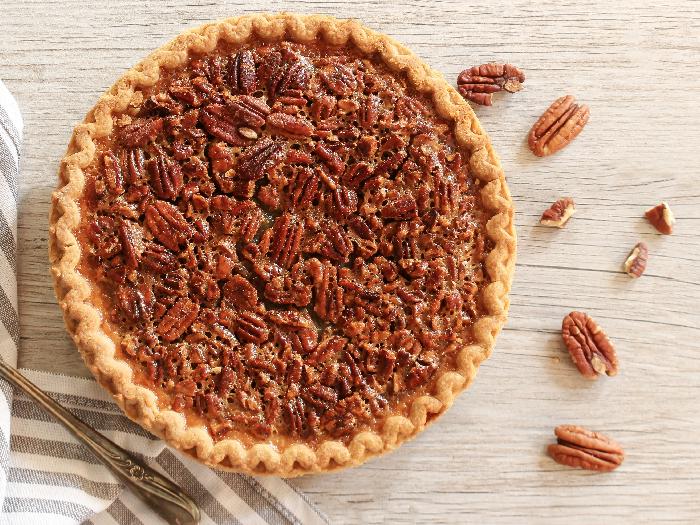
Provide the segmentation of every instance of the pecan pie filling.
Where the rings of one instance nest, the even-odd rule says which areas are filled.
[[[78,238],[84,247],[79,270],[94,283],[93,297],[112,313],[102,320],[117,344],[117,356],[134,369],[134,381],[154,391],[164,408],[185,414],[189,425],[205,425],[214,441],[236,436],[246,445],[264,439],[273,444],[337,439],[347,444],[359,431],[379,428],[390,415],[407,415],[413,399],[432,390],[440,373],[455,369],[458,350],[472,342],[472,324],[484,313],[478,293],[488,282],[482,263],[492,244],[483,234],[489,215],[480,209],[479,185],[469,174],[469,153],[456,147],[450,126],[434,114],[432,103],[412,89],[404,77],[390,72],[380,59],[366,59],[351,45],[336,47],[318,41],[309,44],[252,42],[240,47],[221,42],[211,54],[193,54],[182,68],[164,69],[156,85],[137,91],[128,110],[116,117],[113,135],[95,140],[97,149],[80,202],[82,219]]]

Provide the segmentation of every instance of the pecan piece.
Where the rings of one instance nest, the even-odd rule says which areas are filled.
[[[673,232],[673,226],[676,221],[667,203],[664,202],[646,211],[645,214],[650,223],[662,234],[669,235]]]
[[[153,293],[149,287],[145,285],[139,285],[135,287],[131,286],[120,286],[118,291],[119,305],[129,321],[146,321],[150,318],[155,300]]]
[[[274,222],[271,245],[270,259],[284,268],[289,269],[298,257],[300,250],[301,241],[304,230],[304,226],[302,222],[293,223],[291,215],[285,213]]]
[[[239,275],[235,275],[227,281],[222,290],[223,296],[238,308],[251,310],[255,308],[258,298],[256,288],[246,279]]]
[[[266,137],[259,139],[255,145],[249,148],[241,158],[237,171],[240,178],[244,180],[258,180],[284,160],[285,153],[284,151],[286,143],[280,140],[274,141]]]
[[[196,233],[179,210],[171,204],[164,201],[155,201],[154,205],[149,205],[146,209],[146,214],[145,223],[149,229],[158,240],[171,250],[177,252],[188,244],[188,240]]]
[[[632,278],[637,278],[641,276],[645,269],[648,256],[648,251],[646,243],[641,242],[634,247],[624,264],[625,272],[629,274]]]
[[[579,371],[588,379],[595,380],[599,374],[616,375],[619,367],[618,359],[614,348],[608,337],[599,325],[587,314],[574,311],[565,317],[562,324],[562,336],[571,356]]]
[[[585,105],[580,106],[574,103],[575,98],[572,94],[558,99],[545,112],[534,125],[529,135],[528,144],[530,149],[538,157],[548,156],[564,148],[582,131],[589,119],[589,108]]]
[[[320,72],[320,76],[330,90],[336,95],[347,96],[352,94],[355,90],[357,86],[357,81],[352,71],[342,64],[330,64],[326,70]]]
[[[199,305],[185,297],[178,300],[161,321],[156,330],[166,341],[172,342],[179,338],[189,327],[197,317],[199,310]]]
[[[316,292],[314,310],[322,320],[337,323],[339,318],[343,311],[344,307],[344,293],[343,288],[338,285],[337,278],[337,269],[329,264],[324,264],[316,259],[311,259],[309,262],[309,267]]]
[[[123,146],[127,148],[131,148],[144,145],[159,135],[163,130],[164,118],[153,117],[151,118],[128,125],[121,129],[120,136],[120,140]]]
[[[492,105],[491,94],[503,89],[511,94],[523,88],[522,84],[525,80],[525,76],[519,68],[510,64],[489,63],[463,70],[457,81],[459,92],[467,99],[478,104],[488,106]]]
[[[270,130],[274,133],[280,134],[291,137],[304,136],[310,136],[314,130],[313,125],[303,118],[279,112],[269,114],[266,119],[266,124],[274,129]]]
[[[572,198],[563,198],[556,202],[547,210],[543,214],[540,220],[541,225],[547,226],[563,228],[566,224],[572,215],[576,213],[574,201]]]
[[[235,334],[243,341],[249,343],[262,344],[268,339],[269,331],[265,322],[264,319],[251,312],[245,311],[240,314],[238,322],[238,327]]]
[[[342,173],[345,169],[345,166],[339,154],[329,148],[327,144],[323,142],[319,142],[316,147],[315,150],[316,155],[323,161],[330,171],[332,173],[338,175]]]
[[[313,321],[308,317],[295,310],[290,310],[286,311],[270,311],[267,315],[270,320],[276,324],[291,330],[302,330],[307,329],[313,326]]]
[[[593,432],[577,425],[561,425],[554,430],[557,437],[557,444],[550,444],[547,450],[553,459],[561,464],[573,467],[580,467],[587,470],[609,471],[618,467],[625,460],[625,453],[619,443],[599,433]]]
[[[302,168],[296,172],[296,177],[289,183],[289,191],[291,204],[293,208],[304,208],[309,206],[314,202],[319,185],[319,178],[317,174],[309,168]]]
[[[157,153],[155,157],[146,162],[146,167],[150,177],[152,187],[157,196],[162,199],[176,199],[179,195],[184,185],[182,171],[179,163],[169,158],[162,148],[156,146]]]
[[[254,58],[252,54],[249,50],[243,50],[229,59],[229,70],[228,81],[233,93],[238,93],[249,94],[254,92],[256,88],[256,72]]]

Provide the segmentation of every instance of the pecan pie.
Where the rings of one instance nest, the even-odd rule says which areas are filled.
[[[237,17],[190,30],[149,56],[115,83],[76,129],[60,169],[60,187],[53,195],[50,250],[55,287],[68,327],[92,372],[130,417],[177,449],[208,465],[233,471],[291,476],[352,466],[392,450],[436,420],[472,380],[480,362],[487,358],[506,317],[516,251],[512,204],[500,164],[471,109],[445,80],[399,44],[356,23],[324,17],[285,14]]]

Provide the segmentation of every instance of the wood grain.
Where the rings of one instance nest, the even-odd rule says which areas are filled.
[[[700,515],[700,261],[699,78],[700,74],[700,3],[632,0],[618,4],[591,0],[550,2],[368,1],[319,1],[234,3],[193,0],[93,2],[89,8],[79,0],[5,0],[0,8],[0,75],[19,102],[26,123],[19,192],[19,288],[22,366],[79,375],[89,375],[65,330],[52,291],[47,259],[47,222],[50,194],[73,127],[126,69],[186,28],[212,20],[249,12],[286,10],[354,18],[401,41],[454,83],[462,68],[490,61],[512,62],[527,72],[526,89],[513,95],[496,94],[493,107],[475,109],[504,165],[515,204],[519,251],[509,320],[489,361],[484,364],[476,380],[440,421],[392,454],[346,472],[303,478],[296,482],[337,523],[694,523]],[[616,345],[620,360],[620,375],[591,382],[578,375],[558,335],[563,315],[574,309],[588,312],[598,320]],[[576,423],[614,438],[626,449],[627,459],[617,471],[601,474],[572,470],[554,463],[545,453],[556,425]],[[527,150],[526,133],[542,112],[559,96],[571,93],[592,109],[590,123],[567,149],[540,160]],[[537,219],[551,203],[565,196],[574,197],[579,211],[562,231],[540,227]],[[663,200],[670,204],[678,220],[673,236],[662,237],[642,218],[645,210]],[[636,281],[623,274],[622,265],[631,248],[643,240],[650,252],[646,273]]]

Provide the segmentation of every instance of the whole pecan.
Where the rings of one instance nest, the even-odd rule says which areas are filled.
[[[582,427],[573,425],[563,425],[556,428],[557,444],[550,444],[547,450],[553,459],[561,464],[573,467],[580,467],[587,470],[609,471],[618,467],[625,460],[625,453],[619,443],[601,434],[590,431]]]
[[[511,94],[523,88],[522,84],[525,80],[525,75],[518,67],[508,64],[488,63],[465,70],[459,75],[457,83],[460,93],[469,100],[482,105],[492,106],[491,94],[503,89]]]
[[[241,158],[237,171],[240,178],[244,180],[258,180],[284,160],[285,154],[284,150],[286,143],[280,140],[274,142],[266,136],[257,141],[255,145],[249,148]]]
[[[618,359],[614,348],[608,337],[595,320],[587,314],[575,311],[564,317],[562,325],[562,336],[571,356],[579,371],[587,378],[593,380],[597,379],[599,374],[605,374],[612,377],[617,374],[619,366]]]
[[[545,226],[549,226],[563,228],[571,217],[576,211],[574,201],[572,198],[563,198],[556,202],[547,210],[543,214],[540,220],[540,223]]]
[[[151,180],[151,185],[158,198],[172,200],[178,197],[184,185],[182,171],[179,163],[173,160],[165,153],[161,147],[155,146],[156,155],[145,164]]]
[[[641,242],[634,247],[624,264],[625,272],[629,274],[632,278],[637,278],[641,276],[645,269],[648,256],[648,251],[646,243]]]
[[[673,226],[676,221],[667,203],[664,202],[646,211],[645,214],[650,223],[662,234],[669,235],[673,232]]]
[[[556,100],[539,119],[533,127],[529,135],[528,144],[530,149],[538,157],[548,156],[564,148],[582,131],[589,119],[589,108],[585,105],[580,106],[574,103],[575,97],[571,94]]]
[[[254,58],[252,54],[249,50],[243,50],[230,58],[229,63],[229,68],[228,81],[233,93],[249,94],[254,92],[256,88],[256,72]]]

